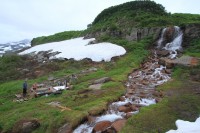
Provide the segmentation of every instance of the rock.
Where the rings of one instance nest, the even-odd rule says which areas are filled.
[[[107,82],[111,80],[109,77],[104,77],[99,79],[98,79],[92,82],[94,83],[91,84],[101,84]]]
[[[172,70],[170,69],[165,69],[165,73],[167,74],[171,74],[172,72]]]
[[[129,94],[133,94],[134,92],[134,90],[132,89],[127,89],[127,93]]]
[[[119,99],[119,101],[125,101],[125,97],[121,96]]]
[[[96,119],[96,117],[92,116],[88,115],[90,116],[87,116],[87,119],[89,123],[94,123]]]
[[[127,118],[127,119],[131,117],[133,114],[129,112],[127,113],[126,114],[125,118]]]
[[[174,61],[173,61],[170,59],[164,58],[160,58],[158,63],[161,65],[165,66],[169,69],[173,68],[174,66]]]
[[[123,119],[119,120],[118,120],[113,123],[111,127],[113,128],[118,132],[120,132],[122,128],[125,124],[127,120]]]
[[[171,53],[167,50],[157,50],[156,52],[158,56],[164,56],[165,57],[169,55]]]
[[[160,92],[156,91],[154,91],[153,94],[155,97],[160,97]]]
[[[71,125],[67,123],[68,124],[66,124],[59,128],[57,133],[72,133],[73,130],[72,129]]]
[[[148,85],[150,83],[148,81],[144,80],[142,82],[143,85]]]
[[[197,58],[188,56],[183,56],[179,58],[178,58],[173,61],[174,64],[184,66],[194,66],[198,65],[199,61]]]
[[[165,66],[165,59],[167,58],[160,58],[158,62],[158,64]]]
[[[110,127],[112,128],[109,128],[102,132],[103,133],[116,133],[117,132],[114,128]]]
[[[102,85],[103,84],[93,84],[95,85],[90,85],[89,88],[90,89],[98,90],[101,89]]]
[[[22,120],[17,122],[14,126],[12,132],[27,133],[31,133],[32,132],[39,127],[40,127],[40,124],[38,120],[34,119],[32,120]]]
[[[163,98],[155,98],[156,103],[159,103],[162,99]]]
[[[119,106],[121,107],[118,107],[119,112],[123,112],[128,113],[126,112],[131,112],[131,108],[129,107],[123,106]]]
[[[102,122],[98,122],[94,127],[92,133],[101,132],[105,130],[109,127],[110,127],[112,123],[109,121],[100,121]]]
[[[188,24],[184,27],[181,27],[184,29],[183,40],[182,46],[185,47],[186,47],[190,46],[191,42],[195,39],[200,37],[200,24],[198,23],[194,24]]]
[[[130,107],[132,111],[138,111],[138,107],[134,106],[136,105],[131,105]]]

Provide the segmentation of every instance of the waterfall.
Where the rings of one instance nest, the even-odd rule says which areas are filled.
[[[170,54],[169,58],[174,59],[172,58],[176,58],[177,54],[177,51],[182,49],[181,43],[182,44],[183,33],[180,28],[181,27],[176,26],[172,27],[174,28],[173,31],[173,37],[171,42],[165,43],[164,40],[166,40],[165,36],[167,36],[168,32],[167,34],[167,29],[169,28],[165,28],[162,30],[161,37],[158,41],[157,44],[158,44],[158,48],[162,48],[162,49],[170,51]],[[166,44],[163,44],[164,43]],[[165,47],[162,47],[163,46]]]
[[[158,44],[157,48],[161,48],[162,47],[163,37],[166,30],[166,29],[165,27],[162,31],[160,39],[158,40]]]

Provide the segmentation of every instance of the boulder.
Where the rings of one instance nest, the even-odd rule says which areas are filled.
[[[125,119],[126,118],[127,119],[131,117],[133,114],[130,112],[126,113]]]
[[[169,55],[171,53],[167,50],[157,50],[156,52],[158,56],[164,56],[165,57]]]
[[[34,119],[32,120],[22,120],[17,122],[14,126],[12,132],[21,133],[31,133],[32,132],[39,127],[40,127],[40,124],[38,120]]]
[[[57,133],[72,133],[73,130],[72,129],[71,125],[67,123],[66,124],[59,128]]]
[[[130,107],[132,111],[138,111],[139,110],[138,107],[134,106],[136,105],[131,105]]]
[[[94,123],[96,119],[94,116],[89,116],[91,115],[87,116],[87,119],[89,123]]]
[[[171,74],[172,72],[172,70],[170,69],[165,69],[165,73],[167,74]]]
[[[100,132],[104,131],[109,127],[110,127],[112,123],[109,121],[100,121],[102,122],[98,122],[94,127],[92,133]]]
[[[122,128],[125,124],[127,120],[123,119],[119,120],[118,120],[113,123],[111,127],[113,128],[118,132],[120,132]]]
[[[119,106],[121,107],[118,107],[119,112],[123,112],[128,113],[126,112],[131,112],[131,108],[129,107],[123,106]]]
[[[119,101],[125,101],[125,97],[121,96],[119,99]]]
[[[92,82],[92,84],[101,84],[107,82],[111,80],[112,79],[108,77],[104,77],[99,79],[98,79]]]

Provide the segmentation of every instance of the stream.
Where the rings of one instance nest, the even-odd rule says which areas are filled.
[[[166,67],[159,64],[159,58],[157,54],[156,50],[152,50],[152,56],[148,58],[146,62],[142,64],[142,66],[140,69],[136,70],[129,75],[126,84],[126,91],[125,95],[119,98],[120,100],[112,103],[108,105],[108,109],[103,115],[95,117],[95,116],[92,117],[93,119],[82,124],[75,129],[72,133],[80,133],[105,132],[119,132],[125,123],[127,119],[134,115],[138,113],[141,107],[148,106],[152,104],[155,104],[161,100],[163,96],[162,92],[156,90],[156,87],[170,80],[171,74],[171,70],[166,68]],[[176,58],[177,54],[177,50],[181,50],[182,36],[182,32],[179,27],[175,26],[174,25],[173,29],[163,28],[160,39],[158,40],[158,44],[157,48],[169,51],[168,58]],[[165,34],[170,31],[171,29],[173,33],[171,42],[166,43]]]

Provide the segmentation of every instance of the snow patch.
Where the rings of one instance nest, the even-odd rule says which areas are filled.
[[[191,122],[187,121],[179,120],[176,121],[177,130],[171,130],[165,133],[200,133],[200,116],[195,122]]]
[[[79,37],[81,38],[77,38],[63,41],[59,42],[48,43],[40,45],[35,46],[20,53],[18,54],[28,54],[35,51],[36,53],[40,51],[47,51],[53,49],[52,53],[53,52],[57,52],[55,51],[62,52],[54,57],[57,58],[66,58],[68,59],[73,58],[76,60],[81,60],[85,58],[89,58],[93,60],[94,61],[99,62],[103,60],[106,61],[110,61],[112,57],[123,55],[126,53],[126,50],[122,47],[115,44],[105,42],[103,43],[94,44],[88,45],[89,42],[95,40],[94,38],[90,39],[83,39],[83,37]]]

